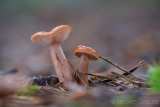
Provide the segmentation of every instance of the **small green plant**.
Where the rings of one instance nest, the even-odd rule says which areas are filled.
[[[35,85],[31,84],[34,82],[31,82],[29,86],[24,89],[20,90],[19,90],[16,92],[15,93],[16,95],[23,96],[31,95],[35,95],[37,91],[41,89],[42,87]]]
[[[158,64],[154,64],[153,66],[149,66],[149,68],[150,74],[149,79],[151,83],[150,86],[152,90],[152,91],[156,92],[160,92],[160,63]]]

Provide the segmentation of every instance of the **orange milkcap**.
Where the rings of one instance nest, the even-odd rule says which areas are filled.
[[[89,47],[82,45],[78,46],[74,49],[74,54],[78,57],[80,58],[82,54],[87,54],[88,55],[88,59],[91,61],[94,61],[99,59],[99,55],[96,51]]]
[[[32,34],[31,40],[32,42],[44,45],[46,46],[47,44],[47,46],[52,44],[55,43],[60,43],[64,41],[68,36],[71,31],[71,27],[67,25],[61,25],[59,26],[54,28],[49,32],[38,32],[33,35]]]

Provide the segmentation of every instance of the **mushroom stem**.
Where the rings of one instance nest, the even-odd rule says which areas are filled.
[[[55,70],[60,82],[63,82],[64,85],[66,85],[72,81],[73,81],[73,73],[69,64],[65,56],[59,43],[55,44],[53,44],[49,46],[50,50],[51,58],[54,65]]]
[[[88,73],[88,62],[89,64],[88,60],[88,56],[86,54],[82,54],[80,58],[79,64],[78,67],[78,72],[80,72],[80,74],[79,74],[81,78],[82,81],[83,79],[83,82],[80,81],[79,77],[77,77],[77,82],[82,85],[84,86],[88,86],[88,75],[82,74],[85,73],[83,72]],[[84,83],[85,83],[85,84],[84,85]]]

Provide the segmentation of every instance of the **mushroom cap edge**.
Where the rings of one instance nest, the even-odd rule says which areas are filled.
[[[78,57],[80,58],[82,54],[87,54],[88,56],[89,61],[95,61],[99,59],[99,55],[96,51],[91,48],[87,46],[81,45],[77,46],[74,50],[74,54]]]

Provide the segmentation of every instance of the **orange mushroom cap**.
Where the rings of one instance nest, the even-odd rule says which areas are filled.
[[[80,58],[82,54],[84,54],[88,55],[88,59],[91,61],[94,61],[99,59],[99,55],[96,51],[89,47],[82,45],[78,46],[74,49],[74,54],[78,57]]]
[[[32,34],[31,40],[32,42],[44,45],[47,46],[45,45],[50,45],[54,43],[60,43],[64,41],[68,36],[71,31],[71,27],[67,25],[62,25],[58,26],[54,28],[49,32],[38,32],[33,35]]]

